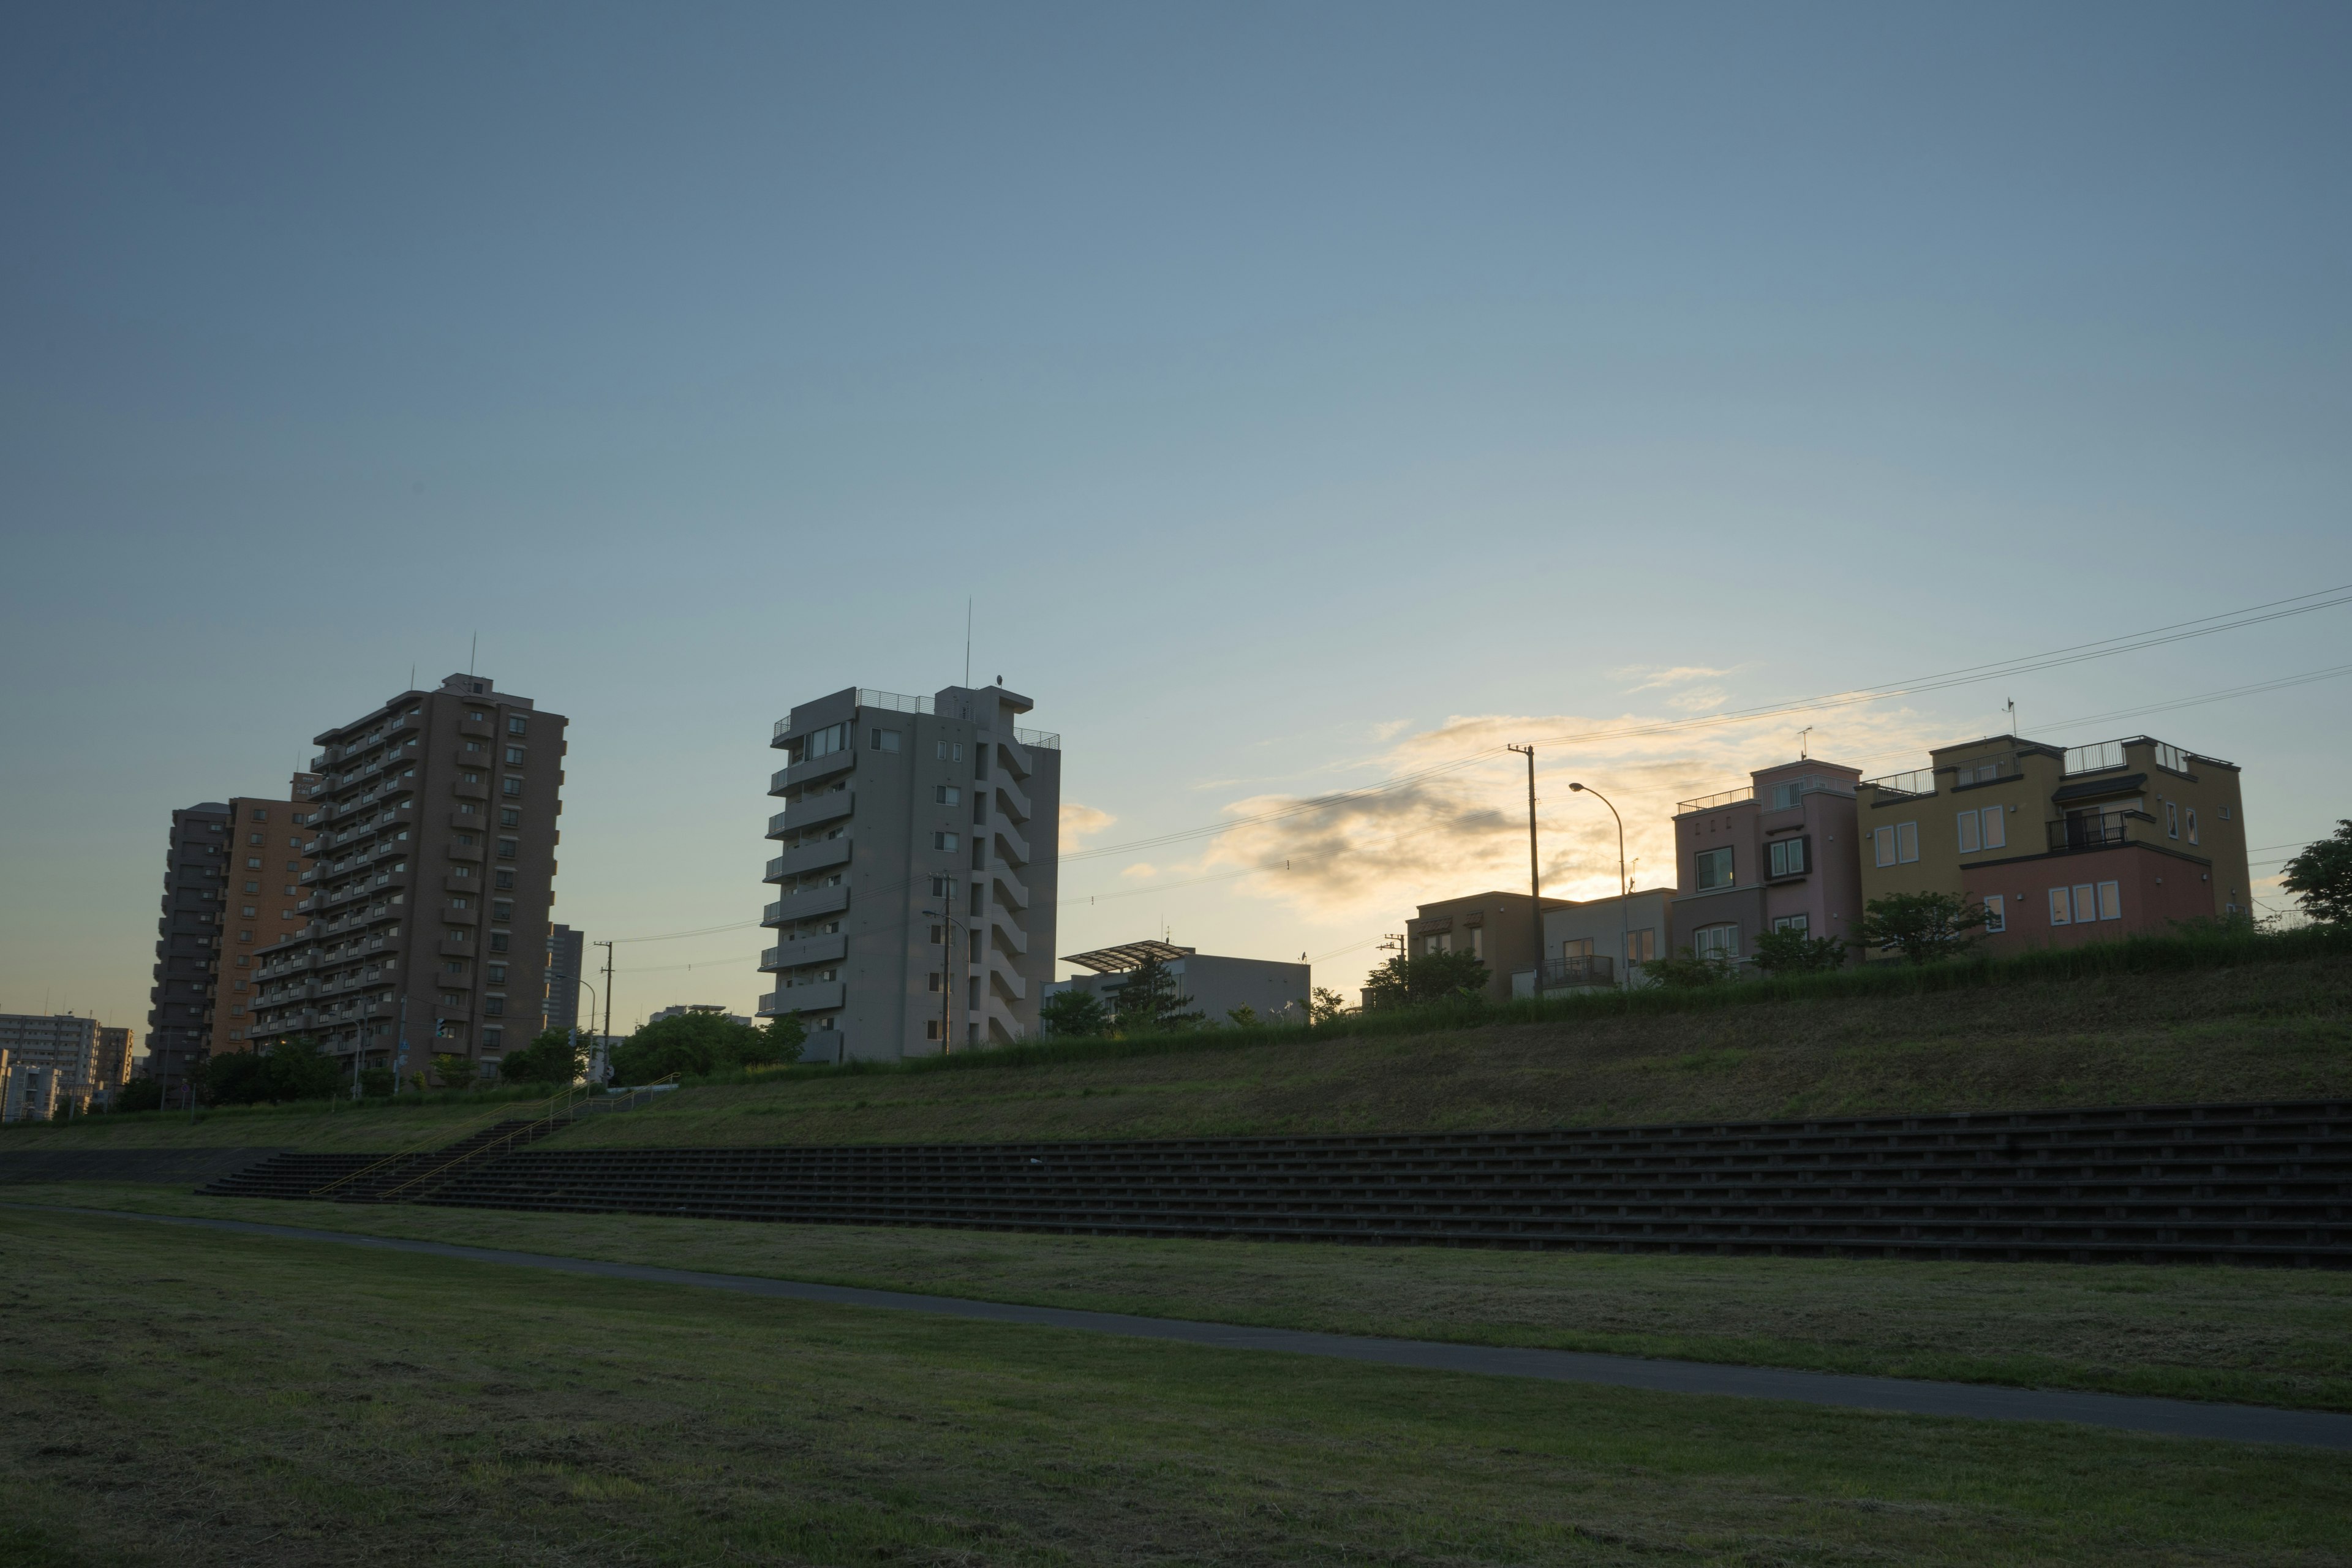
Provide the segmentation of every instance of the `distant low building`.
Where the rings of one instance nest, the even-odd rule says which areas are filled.
[[[1567,902],[1544,913],[1545,954],[1538,989],[1548,994],[1589,988],[1643,984],[1642,966],[1664,953],[1672,927],[1675,889],[1636,889],[1627,897]],[[1520,968],[1511,975],[1514,996],[1535,994],[1539,979],[1533,968]]]
[[[583,972],[585,938],[583,932],[562,922],[551,925],[547,944],[547,963],[541,1023],[541,1031],[570,1029],[578,1026],[580,989]]]
[[[101,1026],[95,1019],[71,1015],[0,1015],[0,1052],[5,1052],[14,1070],[56,1074],[55,1094],[79,1102],[87,1100],[96,1088],[100,1062]]]
[[[1529,894],[1491,891],[1419,906],[1417,914],[1406,923],[1407,953],[1416,958],[1446,952],[1467,951],[1483,961],[1490,973],[1484,994],[1489,1001],[1500,1003],[1512,994],[1512,975],[1518,971],[1532,971],[1538,963],[1537,937]],[[1547,912],[1570,907],[1567,900],[1547,898],[1540,906]]]
[[[1045,997],[1069,991],[1087,992],[1113,1005],[1117,991],[1147,959],[1158,959],[1175,980],[1178,996],[1190,998],[1183,1010],[1202,1012],[1213,1022],[1224,1023],[1235,1010],[1247,1006],[1257,1021],[1305,1021],[1305,1008],[1312,991],[1310,964],[1202,954],[1194,949],[1156,941],[1144,941],[1066,956],[1064,961],[1091,972],[1045,985]]]
[[[135,1032],[129,1027],[101,1027],[91,1090],[93,1099],[110,1106],[113,1092],[128,1082],[133,1072]]]
[[[1752,772],[1749,785],[1678,804],[1675,821],[1679,890],[1673,904],[1671,953],[1688,948],[1695,956],[1744,963],[1760,935],[1779,930],[1814,939],[1849,940],[1862,919],[1864,907],[1856,798],[1858,770],[1816,759],[1801,759]]]

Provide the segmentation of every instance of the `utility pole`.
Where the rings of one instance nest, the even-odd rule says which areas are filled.
[[[1535,969],[1531,984],[1530,997],[1540,998],[1542,974],[1545,963],[1536,806],[1535,746],[1512,744],[1507,749],[1526,755],[1528,770],[1528,809],[1530,862],[1532,952]]]
[[[606,982],[603,996],[604,1016],[603,1034],[608,1038],[611,1035],[611,1017],[614,964],[613,941],[605,941],[593,944],[605,946],[607,950]]]
[[[956,946],[968,949],[969,934],[961,921],[950,911],[953,907],[953,897],[952,892],[941,900],[941,910],[923,910],[921,914],[941,920],[942,968],[940,973],[942,999],[941,1024],[942,1055],[952,1053],[952,1017],[957,977],[950,962],[948,939],[950,932],[962,939]],[[964,962],[968,973],[969,958]],[[952,888],[952,879],[948,885]]]

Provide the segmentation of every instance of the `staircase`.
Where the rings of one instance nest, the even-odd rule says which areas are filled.
[[[1576,1131],[947,1146],[528,1151],[461,1170],[422,1202],[552,1212],[612,1212],[793,1222],[934,1226],[1087,1234],[1693,1253],[2053,1261],[2220,1262],[2352,1267],[2352,1101],[1896,1117]]]

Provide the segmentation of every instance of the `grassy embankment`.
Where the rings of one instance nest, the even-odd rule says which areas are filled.
[[[0,1470],[9,1500],[0,1552],[10,1563],[336,1563],[385,1561],[673,1563],[785,1560],[1064,1564],[1204,1562],[2178,1563],[2345,1563],[2352,1458],[2336,1454],[1516,1382],[782,1302],[283,1241],[0,1210],[6,1312],[0,1315]]]
[[[1057,1237],[937,1230],[771,1225],[626,1215],[572,1215],[206,1198],[155,1186],[0,1187],[0,1201],[80,1205],[235,1218],[638,1263],[1066,1307],[1354,1333],[1675,1357],[1723,1363],[2352,1410],[2352,1274],[2324,1271],[1658,1257]]]
[[[2216,1101],[2352,1097],[2352,942],[2259,939],[2253,960],[2189,968],[2158,961],[2230,948],[2189,942],[2116,944],[2149,963],[2058,953],[1997,964],[1826,976],[1811,982],[1553,1004],[1498,1022],[1368,1019],[1355,1027],[1034,1046],[871,1070],[789,1068],[747,1081],[688,1086],[653,1108],[566,1131],[566,1146],[747,1144],[1156,1137],[1588,1125],[2195,1100]],[[236,1144],[386,1149],[435,1141],[501,1107],[468,1097],[387,1110],[294,1106],[95,1119],[75,1126],[7,1130],[0,1149]]]

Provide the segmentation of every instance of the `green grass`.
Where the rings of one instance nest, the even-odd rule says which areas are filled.
[[[2259,948],[2264,962],[2189,963],[2238,950],[2215,942],[2151,942],[1974,965],[1719,988],[1687,1005],[1635,998],[1544,1005],[1560,1016],[1438,1029],[1427,1015],[1410,1021],[1421,1032],[1225,1032],[972,1053],[866,1071],[793,1068],[736,1082],[689,1085],[646,1110],[588,1124],[562,1135],[572,1145],[696,1145],[1161,1137],[1593,1125],[2106,1104],[2352,1097],[2352,956],[2286,946]],[[474,1097],[358,1111],[310,1105],[110,1118],[0,1131],[0,1149],[238,1144],[384,1150],[451,1139],[467,1121],[521,1106]]]
[[[2352,1274],[2334,1271],[1600,1255],[1045,1236],[205,1198],[148,1187],[0,1188],[9,1199],[238,1218],[618,1261],[1103,1310],[1365,1334],[1591,1351],[1842,1372],[2352,1410]]]
[[[0,1210],[0,1405],[6,1561],[30,1563],[708,1563],[779,1561],[992,1564],[1272,1563],[2341,1563],[2352,1458],[2048,1426],[1976,1423],[1474,1377],[786,1302],[291,1242]]]

